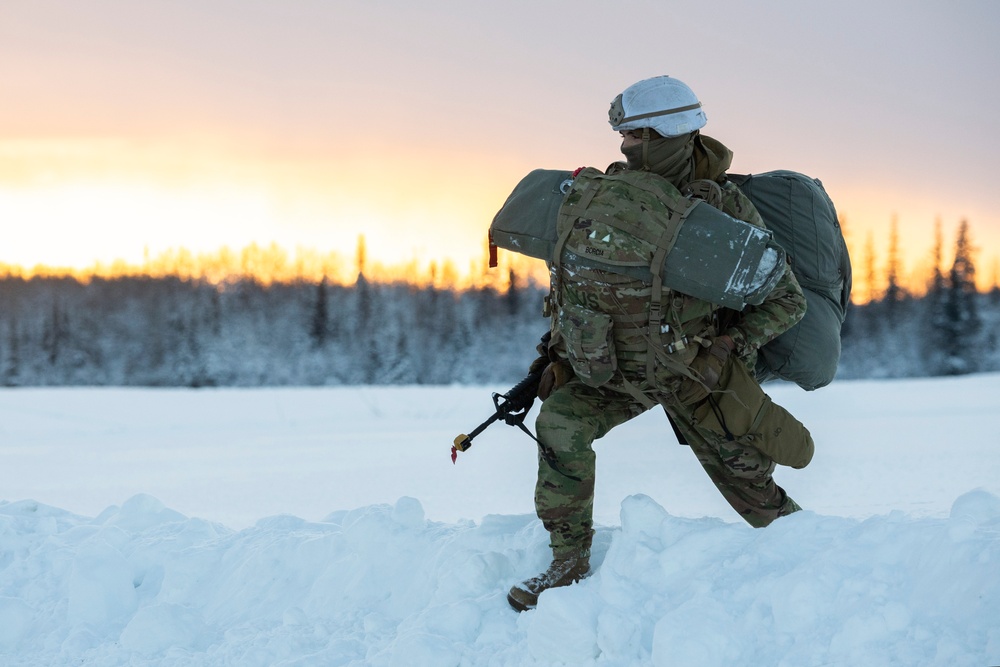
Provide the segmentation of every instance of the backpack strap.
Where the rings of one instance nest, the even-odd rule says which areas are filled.
[[[585,185],[581,195],[581,199],[574,205],[566,205],[565,200],[559,210],[557,224],[557,230],[560,222],[565,221],[555,243],[551,260],[554,270],[550,272],[550,301],[545,307],[551,314],[558,313],[563,305],[562,292],[562,252],[573,230],[573,225],[577,217],[584,212],[596,194],[598,189],[595,182],[589,181]],[[562,338],[558,328],[551,327],[551,335],[550,346],[554,346]]]
[[[598,184],[594,181],[587,181],[581,193],[581,197],[575,204],[569,205],[564,202],[559,211],[559,219],[566,222],[558,236],[553,251],[552,264],[555,269],[553,273],[555,283],[552,287],[552,291],[555,295],[556,306],[562,306],[562,283],[561,271],[562,265],[561,258],[564,247],[572,231],[576,218],[584,214],[599,189]]]

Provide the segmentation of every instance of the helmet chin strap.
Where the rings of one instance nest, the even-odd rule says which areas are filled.
[[[644,127],[642,137],[642,169],[647,171],[651,168],[648,162],[648,151],[650,136],[650,130],[648,127]]]

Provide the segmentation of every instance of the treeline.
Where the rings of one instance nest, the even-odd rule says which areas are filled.
[[[541,292],[537,288],[517,286],[503,293],[491,288],[462,291],[397,284],[371,283],[362,277],[352,286],[301,283],[265,285],[249,279],[221,285],[175,278],[139,278],[95,279],[83,284],[72,278],[35,278],[0,279],[0,384],[7,386],[101,385],[210,387],[223,386],[406,384],[479,384],[520,380],[535,355],[534,348],[548,324],[540,315]]]
[[[541,289],[520,286],[505,293],[490,289],[462,291],[360,281],[351,287],[302,283],[265,285],[247,280],[221,286],[177,279],[129,278],[93,280],[85,284],[72,279],[10,278],[0,281],[0,385],[9,386],[107,385],[134,386],[295,386],[385,384],[512,384],[523,376],[547,322],[540,316]],[[840,378],[910,377],[1000,370],[997,335],[1000,324],[1000,289],[983,295],[960,287],[959,276],[943,275],[937,288],[920,298],[903,293],[851,308],[844,328]]]
[[[978,293],[976,287],[975,249],[972,244],[968,222],[961,221],[957,234],[953,261],[950,269],[942,268],[942,240],[939,224],[933,250],[933,268],[926,294],[917,298],[900,284],[901,271],[897,250],[898,239],[893,226],[885,277],[886,288],[863,306],[852,306],[842,331],[843,351],[838,376],[846,378],[879,377],[908,377],[953,375],[1000,370],[998,331],[1000,324],[1000,288],[995,283],[987,294]],[[874,281],[874,261],[870,257],[864,262],[870,286]]]
[[[267,284],[246,278],[220,284],[194,279],[133,277],[92,279],[84,283],[69,277],[0,278],[0,386],[110,385],[117,386],[296,386],[385,384],[512,384],[521,378],[535,355],[534,348],[548,324],[540,314],[543,291],[511,273],[510,290],[489,287],[461,290],[367,281],[362,274],[353,286],[303,281]],[[1000,322],[1000,287],[983,294],[976,291],[973,252],[965,223],[961,224],[951,269],[935,268],[927,293],[916,297],[900,286],[898,264],[891,256],[883,292],[864,306],[851,306],[845,324],[839,378],[914,377],[1000,370],[997,333]],[[938,237],[935,266],[940,268],[941,242]]]

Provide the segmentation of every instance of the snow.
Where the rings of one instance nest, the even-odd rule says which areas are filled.
[[[947,379],[839,382],[812,394],[788,385],[768,385],[769,394],[808,424],[817,442],[816,457],[806,470],[778,469],[777,479],[806,510],[757,531],[740,522],[714,490],[688,449],[676,444],[662,415],[651,411],[598,441],[596,573],[577,585],[544,593],[537,610],[516,615],[504,600],[509,586],[544,569],[548,561],[547,536],[532,512],[534,443],[514,428],[494,424],[452,466],[449,454],[454,435],[471,430],[491,413],[490,392],[503,387],[157,390],[119,389],[0,389],[0,607],[0,665],[734,665],[1000,665],[1000,440],[994,422],[1000,403],[1000,374]]]

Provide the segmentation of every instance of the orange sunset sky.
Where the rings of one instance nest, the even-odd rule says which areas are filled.
[[[607,126],[607,105],[621,89],[641,78],[667,73],[686,81],[700,97],[710,121],[704,131],[735,151],[734,172],[795,169],[822,179],[846,222],[855,265],[857,291],[866,291],[861,265],[869,237],[884,265],[893,217],[897,220],[904,273],[919,283],[929,267],[935,221],[941,222],[947,262],[960,219],[971,224],[981,287],[993,285],[1000,248],[1000,199],[994,157],[1000,142],[1000,3],[903,1],[636,2],[509,0],[503,2],[370,0],[33,0],[0,3],[0,265],[83,267],[120,260],[133,263],[177,247],[203,253],[255,244],[342,254],[351,263],[361,234],[371,261],[425,266],[450,260],[463,271],[483,259],[488,222],[518,179],[533,168],[603,167],[618,157],[618,136]]]

